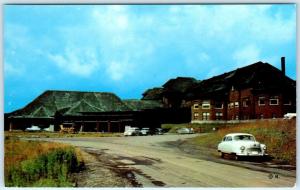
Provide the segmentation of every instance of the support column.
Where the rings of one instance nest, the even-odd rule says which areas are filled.
[[[80,130],[80,132],[83,132],[84,128],[84,123],[81,123]]]
[[[99,132],[99,122],[97,120],[96,125],[96,131]]]
[[[12,120],[11,122],[10,120],[9,131],[12,131],[13,129],[13,125]]]
[[[120,120],[118,124],[119,134],[121,131],[121,121]]]
[[[111,122],[109,120],[107,124],[108,126],[108,132],[111,132]]]

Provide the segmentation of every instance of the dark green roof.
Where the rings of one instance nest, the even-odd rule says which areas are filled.
[[[57,111],[64,115],[78,115],[82,112],[103,112],[126,111],[132,110],[124,103],[123,103],[121,99],[112,93],[100,92],[90,92],[68,91],[46,91],[39,96],[30,103],[23,108],[18,110],[11,113],[10,116],[17,117],[42,118],[46,118],[53,117]]]
[[[184,93],[190,88],[195,85],[201,82],[191,77],[178,77],[175,79],[171,79],[166,82],[163,86],[164,87],[164,91],[165,93],[174,92]]]
[[[154,109],[163,107],[163,106],[159,101],[151,100],[140,100],[134,99],[131,99],[127,100],[123,100],[123,101],[128,107],[134,111],[139,111],[147,109]]]
[[[143,96],[142,100],[161,100],[162,98],[163,93],[164,89],[159,87],[157,87],[155,88],[150,89],[146,90],[143,94]]]
[[[296,92],[296,82],[283,74],[282,71],[271,65],[267,63],[258,62],[217,76],[216,76],[202,81],[189,90],[188,94],[190,99],[196,99],[200,97],[218,97],[227,96],[230,89],[243,89],[250,88],[254,91],[276,91],[284,93],[288,93],[293,94],[293,92]]]

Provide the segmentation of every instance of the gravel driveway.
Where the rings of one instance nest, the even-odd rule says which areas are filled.
[[[87,163],[87,170],[78,177],[78,186],[93,187],[163,187],[291,187],[295,185],[296,178],[292,176],[282,175],[274,170],[266,172],[219,162],[212,161],[191,155],[182,151],[175,146],[167,146],[166,142],[182,140],[196,136],[200,134],[194,134],[190,135],[164,135],[148,136],[91,138],[48,138],[43,140],[63,142],[79,147],[86,152]],[[94,181],[99,179],[99,183]],[[100,179],[102,175],[102,183]]]

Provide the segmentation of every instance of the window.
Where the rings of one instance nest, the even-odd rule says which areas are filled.
[[[202,104],[202,109],[210,109],[210,102],[208,101],[203,101]]]
[[[262,119],[264,119],[264,115],[262,114],[260,114],[259,118]]]
[[[249,107],[250,103],[250,102],[249,98],[245,98],[244,100],[243,98],[243,107]]]
[[[216,114],[216,120],[222,120],[223,114],[224,113],[218,112]]]
[[[258,104],[260,106],[264,106],[265,104],[265,97],[259,97]]]
[[[222,102],[215,102],[215,109],[222,109],[223,107],[223,106]]]
[[[194,109],[198,109],[199,108],[199,104],[197,103],[194,104]]]
[[[233,108],[234,107],[234,103],[232,101],[229,105],[229,108]]]
[[[232,141],[232,137],[231,136],[227,136],[229,137],[226,137],[225,141]]]
[[[279,103],[278,97],[277,96],[271,97],[269,101],[271,102],[269,102],[271,106],[272,105],[278,105]]]
[[[235,102],[234,105],[235,107],[239,107],[239,102]]]
[[[237,114],[235,117],[235,120],[239,120],[239,116]]]
[[[198,119],[199,115],[200,114],[196,112],[195,114],[194,112],[194,119]]]
[[[210,118],[209,119],[210,113],[205,112],[203,113],[202,114],[202,120],[209,120]]]
[[[273,119],[277,118],[275,113],[272,113],[272,117]]]

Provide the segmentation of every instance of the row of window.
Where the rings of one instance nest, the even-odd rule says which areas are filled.
[[[274,97],[270,97],[269,101],[269,105],[279,105],[279,100],[278,96],[272,96]],[[204,109],[210,109],[211,107],[210,101],[203,101],[201,105],[201,108]],[[264,97],[259,97],[258,101],[258,105],[261,106],[265,106],[267,101],[268,100]],[[236,108],[240,107],[240,105],[238,101],[234,102],[232,102],[228,103],[228,108],[232,108],[236,107]],[[245,98],[244,100],[243,98],[242,105],[243,107],[247,107],[249,106],[251,102],[250,102],[249,98]],[[215,109],[223,109],[223,103],[219,102],[216,102],[214,106]],[[286,105],[291,105],[291,101],[284,101],[283,104]],[[195,103],[193,107],[195,109],[199,109],[199,104],[197,103]]]
[[[203,112],[202,115],[202,120],[210,120],[210,113],[207,112]],[[216,114],[215,112],[216,120],[222,120],[223,118],[223,113],[219,112],[217,112]],[[199,119],[199,113],[194,113],[194,119]]]
[[[210,113],[206,112],[203,112],[202,115],[202,120],[210,120]],[[223,113],[219,112],[216,112],[215,115],[215,120],[223,120]],[[231,119],[234,120],[240,120],[239,115],[232,115]],[[199,113],[195,112],[197,113],[194,113],[194,120],[200,119],[199,118]],[[262,114],[258,114],[257,117],[257,119],[264,119],[264,115]],[[243,115],[245,116],[241,119],[247,120],[251,118],[247,115]],[[277,116],[274,112],[272,115],[272,118],[277,118]]]
[[[211,107],[210,101],[203,101],[201,105],[201,108],[204,109],[210,109]],[[214,106],[215,109],[223,109],[223,103],[219,102],[216,102]],[[197,103],[195,103],[193,107],[195,108],[193,109],[199,109],[199,104]]]

